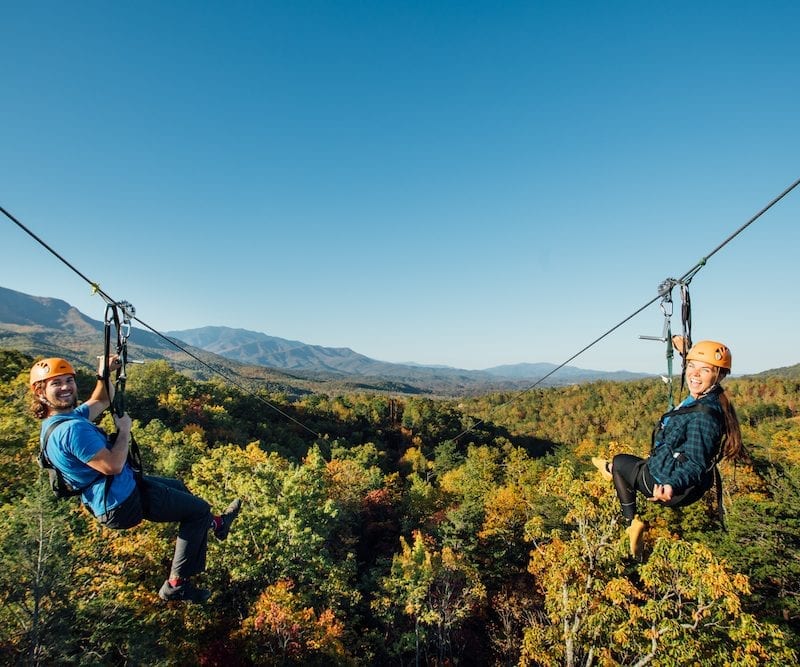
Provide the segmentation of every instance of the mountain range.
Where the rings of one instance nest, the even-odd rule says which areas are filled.
[[[130,358],[141,360],[165,359],[195,377],[207,379],[216,372],[226,376],[230,374],[292,393],[314,391],[368,390],[445,395],[456,395],[497,390],[518,390],[536,383],[545,386],[572,384],[602,379],[623,380],[641,378],[647,375],[621,371],[612,373],[565,366],[561,368],[549,363],[524,363],[474,370],[409,363],[399,364],[375,360],[347,348],[324,347],[227,326],[212,326],[161,333],[137,328],[134,320],[128,347]],[[18,350],[36,356],[77,356],[91,366],[103,343],[103,322],[90,318],[61,299],[35,296],[0,287],[0,347]]]
[[[353,351],[349,348],[334,348],[307,344],[252,331],[221,326],[209,326],[200,328],[167,332],[167,334],[188,344],[236,361],[285,370],[331,374],[335,376],[392,378],[406,380],[439,377],[463,381],[467,379],[487,383],[502,381],[536,381],[554,370],[557,365],[546,363],[525,363],[493,367],[482,370],[467,370],[438,365],[425,365],[413,363],[402,364],[379,361]],[[594,379],[631,379],[644,376],[625,372],[610,373],[586,370],[568,366],[558,370],[559,377],[550,384],[561,384]]]

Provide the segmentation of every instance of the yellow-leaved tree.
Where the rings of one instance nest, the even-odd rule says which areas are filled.
[[[564,528],[528,535],[535,544],[528,567],[544,600],[546,615],[533,618],[524,634],[521,665],[631,664],[776,665],[796,664],[796,657],[779,629],[742,611],[742,598],[749,593],[746,576],[733,572],[704,546],[672,538],[658,538],[646,564],[639,565],[626,559],[626,541],[618,520],[618,504],[610,486],[595,479],[587,481],[576,478],[567,462],[545,473],[540,490],[568,504]]]
[[[371,604],[376,615],[398,634],[395,649],[400,653],[413,646],[418,661],[431,651],[436,655],[437,664],[442,664],[452,653],[451,641],[453,631],[470,616],[475,606],[485,598],[486,592],[475,568],[448,547],[437,550],[431,539],[426,537],[419,531],[415,531],[411,543],[400,537],[401,553],[394,556],[390,574],[381,580],[379,593]]]

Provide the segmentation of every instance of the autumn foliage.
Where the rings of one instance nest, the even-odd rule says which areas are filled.
[[[244,509],[226,543],[211,541],[203,584],[215,592],[205,606],[160,603],[155,593],[169,567],[176,529],[171,524],[145,524],[124,533],[104,530],[74,501],[55,501],[34,461],[39,425],[28,412],[25,370],[32,360],[14,351],[0,351],[0,499],[0,663],[9,664],[283,665],[796,665],[800,628],[800,372],[729,380],[726,388],[738,410],[748,452],[748,460],[723,465],[724,530],[712,494],[687,509],[670,510],[644,503],[643,514],[648,526],[643,562],[629,560],[615,494],[589,463],[590,456],[647,452],[652,424],[665,409],[662,381],[608,382],[454,400],[375,394],[260,395],[285,413],[268,409],[252,395],[218,382],[195,382],[159,361],[130,369],[128,405],[148,472],[181,477],[193,491],[221,510],[233,496],[244,498]],[[79,376],[82,389],[92,386],[93,377]]]

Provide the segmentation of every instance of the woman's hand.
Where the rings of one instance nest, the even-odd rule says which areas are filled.
[[[649,498],[649,500],[654,501],[668,502],[673,498],[673,487],[669,484],[661,484],[663,485],[655,484],[653,490],[653,497]]]

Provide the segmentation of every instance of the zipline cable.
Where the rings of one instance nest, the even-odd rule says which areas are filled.
[[[231,377],[228,373],[223,372],[204,361],[174,340],[164,335],[136,317],[132,318],[141,325],[179,350],[195,360],[214,373],[220,376],[236,387],[260,401],[287,419],[293,422],[317,438],[322,438],[321,434],[314,431],[297,419],[288,414],[262,397],[256,394]]]
[[[111,297],[101,290],[98,284],[92,281],[38,236],[29,229],[14,216],[0,205],[0,211],[21,229],[35,240],[74,272],[92,287],[93,292],[100,294],[107,303],[116,303]]]
[[[295,418],[244,386],[229,375],[212,366],[190,351],[175,341],[164,335],[134,315],[132,319],[157,336],[193,359],[212,372],[220,376],[230,383],[246,393],[252,396],[281,415],[304,429],[319,439],[322,435],[317,433]],[[0,205],[0,211],[8,218],[68,267],[92,287],[93,293],[97,293],[105,300],[108,305],[115,305],[120,304],[100,288],[98,283],[92,281],[62,256],[3,207]]]
[[[530,385],[518,392],[508,400],[494,407],[492,412],[513,403],[526,393],[538,386],[548,378],[646,309],[664,295],[659,294],[567,359]],[[800,184],[800,179],[798,179],[748,220],[681,277],[677,282],[688,284],[700,269],[706,264],[708,260],[793,190]],[[261,401],[277,412],[300,426],[317,437],[321,436],[297,420],[232,379],[226,374],[219,371],[174,341],[159,332],[135,316],[133,319],[153,333],[197,361],[205,367],[224,378],[232,384]],[[117,303],[113,299],[100,289],[98,284],[90,280],[0,205],[0,211],[77,274],[109,303]],[[487,420],[480,419],[453,438],[455,442]]]
[[[538,386],[548,378],[646,309],[656,301],[663,297],[663,291],[657,295],[634,312],[567,359],[530,385],[518,391],[506,401],[492,408],[490,412],[494,413],[498,410],[512,404],[522,396]],[[688,285],[692,279],[706,263],[714,255],[787,195],[800,184],[799,178],[765,206],[690,269],[674,283]],[[486,419],[479,419],[452,439],[454,442],[476,429],[480,425],[486,422]]]

